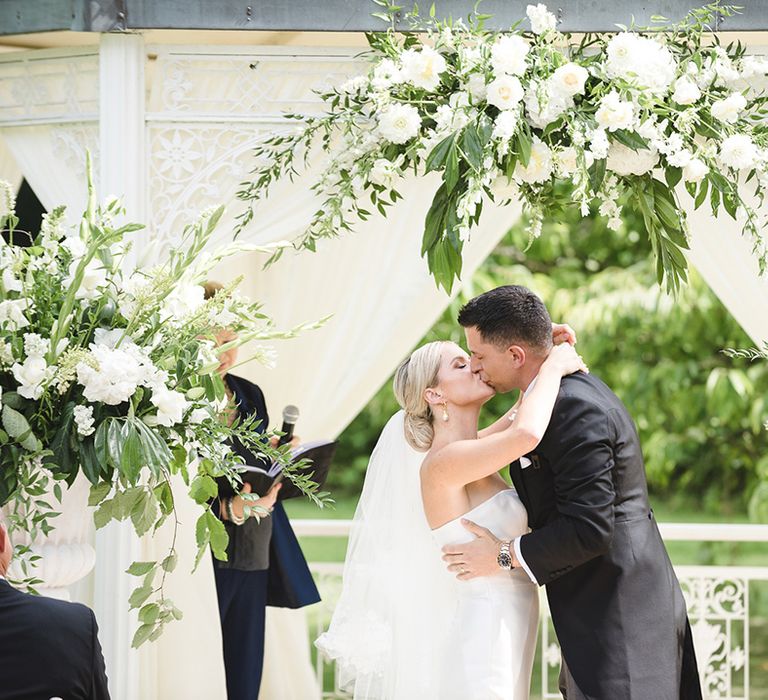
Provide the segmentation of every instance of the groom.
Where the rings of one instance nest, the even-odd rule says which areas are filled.
[[[496,573],[500,568],[522,568],[535,584],[546,586],[552,618],[562,652],[560,688],[566,700],[700,700],[701,694],[689,622],[682,593],[650,508],[641,449],[633,420],[617,396],[593,374],[578,373],[564,378],[547,432],[536,450],[511,465],[511,478],[527,511],[531,532],[509,542],[501,542],[487,530],[465,520],[465,526],[477,536],[474,542],[443,548],[450,568],[462,580]],[[458,321],[465,329],[473,371],[499,392],[529,391],[552,344],[552,324],[545,306],[533,292],[520,286],[502,286],[472,299],[459,313]]]

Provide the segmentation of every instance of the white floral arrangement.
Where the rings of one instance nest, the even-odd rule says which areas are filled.
[[[81,473],[92,483],[89,501],[97,528],[113,520],[130,519],[138,536],[154,531],[169,518],[176,524],[172,477],[180,474],[201,511],[195,527],[199,560],[210,547],[217,558],[225,559],[228,538],[224,526],[210,508],[218,493],[217,478],[225,478],[238,490],[242,461],[227,445],[232,438],[282,464],[287,475],[319,506],[330,499],[290,463],[287,449],[273,449],[253,418],[228,425],[220,413],[229,411],[217,353],[252,340],[288,338],[316,323],[279,332],[256,304],[236,294],[237,280],[205,301],[202,284],[216,262],[246,247],[237,245],[209,254],[205,248],[224,209],[210,210],[185,229],[182,239],[161,264],[157,246],[147,246],[136,266],[129,265],[130,235],[142,226],[114,224],[125,213],[117,199],[97,207],[90,182],[89,206],[77,228],[66,227],[63,207],[44,215],[39,236],[28,246],[20,245],[12,191],[8,183],[0,183],[0,228],[5,228],[0,244],[0,504],[10,507],[10,527],[26,532],[31,540],[55,527],[55,499]],[[182,615],[164,593],[163,584],[177,564],[173,546],[162,561],[135,562],[128,572],[143,579],[128,601],[139,610],[139,623],[133,646],[160,636],[164,624]],[[34,556],[28,546],[19,548],[25,584],[35,586]],[[216,349],[213,337],[223,326],[240,336]],[[256,359],[269,359],[269,347],[256,350]],[[263,513],[256,504],[246,505],[246,511],[255,516]]]
[[[400,198],[406,175],[439,172],[443,177],[425,221],[422,251],[438,284],[449,290],[461,271],[462,247],[480,218],[485,197],[501,203],[521,202],[528,216],[531,240],[540,235],[543,219],[568,206],[578,206],[586,216],[593,201],[615,230],[624,204],[641,212],[657,259],[658,279],[674,292],[686,280],[688,235],[679,182],[700,207],[707,199],[714,215],[723,207],[750,235],[763,272],[767,252],[755,209],[745,203],[742,193],[750,182],[761,203],[768,180],[768,143],[764,121],[766,98],[750,87],[768,74],[768,59],[747,55],[740,44],[721,46],[716,35],[707,36],[717,14],[728,16],[736,9],[715,4],[693,11],[678,25],[654,17],[655,29],[625,28],[610,36],[587,34],[578,41],[558,31],[556,16],[540,3],[526,8],[531,31],[524,31],[519,23],[504,34],[483,29],[488,16],[476,15],[465,22],[443,22],[409,13],[413,33],[386,32],[369,34],[371,70],[321,94],[328,112],[320,116],[286,115],[303,123],[292,132],[277,133],[256,148],[259,160],[252,181],[243,183],[239,196],[252,204],[241,216],[241,228],[253,217],[252,203],[265,195],[274,180],[294,175],[317,139],[331,158],[314,187],[324,201],[296,245],[314,249],[318,240],[351,230],[354,218],[368,219],[370,206],[382,213]],[[379,16],[393,23],[398,7],[385,0],[375,0],[387,10]]]

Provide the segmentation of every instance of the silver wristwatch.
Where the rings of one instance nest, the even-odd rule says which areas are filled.
[[[512,556],[510,552],[511,541],[503,541],[500,545],[499,553],[497,557],[497,562],[500,568],[508,571],[513,569],[513,563]]]

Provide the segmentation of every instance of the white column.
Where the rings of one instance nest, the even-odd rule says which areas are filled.
[[[116,195],[122,199],[126,207],[128,220],[142,222],[146,221],[146,190],[147,168],[145,146],[145,55],[143,36],[130,34],[102,34],[100,45],[99,93],[100,113],[100,145],[99,196]],[[132,561],[138,558],[139,542],[133,532],[130,522],[112,524],[97,532],[96,541],[97,554],[94,581],[94,607],[100,628],[100,640],[104,651],[111,695],[122,700],[138,700],[139,656],[129,648],[135,626],[135,616],[128,612],[128,597],[137,580],[124,573]],[[139,240],[135,240],[134,251],[141,247]]]

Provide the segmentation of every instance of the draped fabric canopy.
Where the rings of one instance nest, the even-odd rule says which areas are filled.
[[[339,82],[362,67],[350,50],[333,47],[294,48],[226,46],[206,47],[144,46],[140,35],[107,35],[98,49],[23,51],[0,55],[0,177],[17,182],[21,172],[47,209],[65,203],[74,222],[85,205],[85,153],[89,149],[103,180],[115,186],[123,176],[132,183],[129,197],[149,226],[147,236],[171,246],[182,227],[202,209],[224,203],[230,206],[220,228],[222,240],[230,234],[240,208],[233,195],[253,165],[251,149],[265,135],[286,127],[280,115],[285,111],[311,112],[320,108],[312,88]],[[273,424],[278,424],[285,403],[297,404],[303,412],[297,430],[303,438],[334,437],[356,416],[406,353],[431,326],[450,301],[433,283],[419,254],[421,229],[437,181],[430,178],[405,180],[399,190],[406,197],[393,208],[386,219],[377,216],[340,239],[321,242],[317,254],[287,252],[275,266],[263,270],[264,257],[251,252],[221,266],[218,272],[222,282],[244,274],[243,293],[260,300],[282,328],[332,315],[325,326],[293,340],[275,343],[278,358],[275,370],[249,364],[237,370],[264,387]],[[140,658],[129,650],[124,601],[99,604],[123,574],[98,568],[109,551],[125,549],[124,536],[107,535],[100,542],[94,595],[109,667],[121,669],[111,688],[117,697],[221,696],[220,673],[212,673],[208,689],[203,675],[182,673],[183,668],[199,666],[219,641],[210,563],[205,560],[194,577],[175,576],[171,595],[188,616]],[[693,238],[691,260],[756,343],[768,339],[768,288],[734,222],[713,220],[703,208],[690,215]],[[292,238],[301,232],[319,203],[311,191],[312,171],[294,182],[281,182],[257,211],[241,240],[260,244]],[[118,115],[100,87],[106,60],[135,63],[130,68],[143,81],[129,116],[141,130],[140,146],[120,154],[125,172],[112,163],[121,136],[102,128]],[[463,279],[467,280],[519,215],[520,210],[485,208],[482,224],[467,246]],[[192,532],[182,532],[181,573],[192,558]],[[140,553],[145,557],[163,550],[164,532]],[[182,502],[182,523],[192,527],[194,511]],[[200,645],[195,629],[211,630],[207,645]]]

